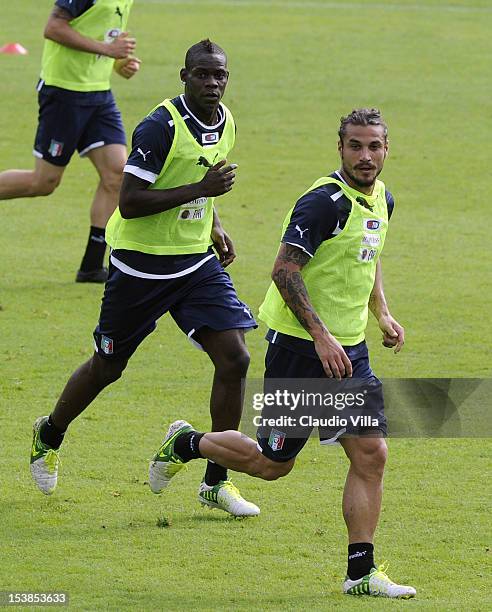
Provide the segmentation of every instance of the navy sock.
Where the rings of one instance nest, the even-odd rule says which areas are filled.
[[[354,543],[348,545],[348,562],[347,575],[352,580],[357,580],[368,574],[375,565],[374,560],[374,547],[372,543]]]
[[[50,415],[46,421],[41,425],[40,430],[40,438],[42,443],[56,450],[60,447],[63,441],[66,432],[62,431],[53,424]]]
[[[105,229],[91,226],[85,253],[80,266],[80,270],[83,272],[90,272],[102,268],[103,264],[106,247],[105,236]]]
[[[193,430],[193,431],[182,434],[175,439],[174,444],[174,452],[181,458],[183,462],[187,462],[193,459],[203,458],[199,450],[199,443],[204,434]]]
[[[220,465],[208,460],[207,462],[207,466],[204,478],[205,482],[208,486],[213,486],[217,484],[221,481],[227,480],[227,469]]]

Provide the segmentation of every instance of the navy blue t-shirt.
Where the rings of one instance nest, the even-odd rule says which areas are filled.
[[[56,0],[55,5],[65,10],[71,14],[73,18],[78,17],[89,9],[95,4],[96,0]]]
[[[290,221],[280,242],[293,245],[298,247],[312,258],[321,243],[337,235],[345,226],[352,210],[352,204],[349,198],[340,193],[340,187],[332,182],[317,188],[307,193],[298,200],[291,215]],[[269,330],[266,336],[267,340],[297,353],[314,358],[318,358],[315,350],[313,341],[303,339],[279,333],[274,330]],[[389,219],[392,215],[394,207],[394,200],[392,194],[386,189],[386,200]],[[339,181],[345,182],[338,171],[329,176]]]
[[[175,133],[174,122],[170,113],[165,107],[160,106],[149,115],[135,128],[132,138],[132,149],[123,172],[131,174],[151,184],[155,182],[161,171],[171,148]],[[125,273],[142,272],[149,274],[165,276],[184,273],[201,262],[205,262],[214,253],[210,247],[206,253],[183,255],[153,255],[135,251],[118,249],[113,251],[111,257],[112,263],[117,266],[119,262],[125,264]],[[207,143],[215,144],[222,136],[226,117],[224,109],[219,105],[217,123],[211,126],[204,124],[188,108],[183,94],[171,100],[184,120],[188,129],[198,143],[206,148]]]
[[[344,195],[340,195],[340,187],[332,182],[317,188],[307,193],[298,200],[292,213],[289,224],[282,238],[281,242],[296,245],[312,257],[321,243],[337,235],[345,226],[351,212],[352,206],[350,199]],[[394,201],[392,194],[386,190],[386,199],[389,219],[393,213]],[[339,173],[335,172],[329,176],[339,181],[345,182]]]

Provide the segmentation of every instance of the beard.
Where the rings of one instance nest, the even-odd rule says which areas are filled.
[[[377,170],[373,178],[369,179],[361,179],[355,176],[345,165],[342,159],[342,167],[344,172],[350,179],[355,185],[362,187],[370,187],[374,185],[376,179],[381,172],[382,168]]]

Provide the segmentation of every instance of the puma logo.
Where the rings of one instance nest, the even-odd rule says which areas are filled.
[[[358,551],[353,554],[348,556],[348,559],[352,559],[365,556],[367,551]]]
[[[211,168],[212,166],[212,165],[204,156],[200,156],[196,165],[201,165],[207,168]]]
[[[303,230],[298,226],[300,225],[296,225],[295,228],[300,234],[301,239],[303,238],[304,232],[305,234],[308,230],[309,232],[309,228],[307,228]]]
[[[151,153],[151,150],[150,150],[145,153],[143,151],[140,147],[139,149],[138,147],[137,152],[140,153],[142,156],[145,163],[147,155]]]

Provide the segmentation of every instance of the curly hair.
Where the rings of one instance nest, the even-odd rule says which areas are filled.
[[[350,114],[345,117],[341,117],[340,126],[338,133],[341,142],[346,134],[348,124],[363,126],[372,125],[381,125],[384,130],[384,137],[387,141],[388,132],[388,128],[383,118],[379,109],[373,108],[369,109],[366,108],[354,109]]]

